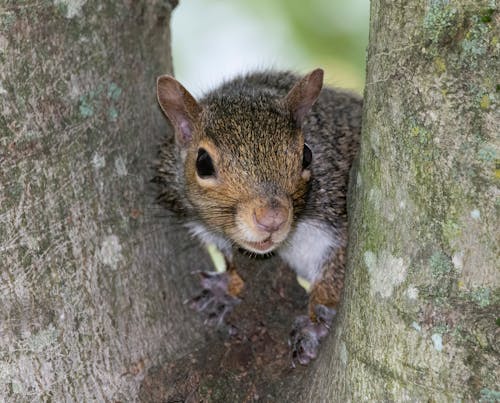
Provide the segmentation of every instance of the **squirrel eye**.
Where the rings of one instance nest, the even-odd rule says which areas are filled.
[[[212,160],[210,156],[206,150],[202,148],[199,148],[196,163],[196,167],[197,173],[200,178],[206,178],[214,175],[215,171]]]
[[[302,165],[302,169],[307,169],[310,165],[312,161],[312,152],[308,145],[306,144],[304,144],[303,155]]]

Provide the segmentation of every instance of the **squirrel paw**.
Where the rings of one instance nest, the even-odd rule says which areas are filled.
[[[225,318],[241,300],[229,293],[229,289],[231,280],[231,275],[227,272],[222,273],[214,272],[200,272],[202,290],[200,294],[187,301],[192,309],[202,313],[205,317],[205,323],[211,326],[219,326],[223,324]]]
[[[316,305],[315,309],[316,319],[314,322],[307,316],[300,316],[296,318],[290,335],[289,344],[291,346],[292,360],[292,366],[295,367],[296,360],[303,365],[307,365],[312,359],[316,358],[321,339],[322,339],[328,334],[331,324],[336,313],[335,309],[327,307],[323,305]]]

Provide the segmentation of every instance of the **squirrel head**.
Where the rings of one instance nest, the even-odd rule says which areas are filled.
[[[284,242],[292,229],[296,217],[304,208],[311,172],[312,152],[305,143],[301,127],[305,117],[320,94],[323,81],[323,70],[316,69],[297,82],[285,96],[279,96],[273,90],[245,91],[213,92],[199,103],[174,77],[166,75],[159,77],[157,83],[157,93],[160,106],[174,127],[178,155],[184,170],[186,196],[208,228],[223,235],[246,250],[261,254],[270,252]]]

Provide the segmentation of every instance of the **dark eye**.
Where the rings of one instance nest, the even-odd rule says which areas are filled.
[[[206,178],[214,175],[215,171],[212,160],[210,156],[206,150],[202,148],[199,148],[196,163],[196,167],[197,173],[200,178]]]
[[[303,154],[302,167],[304,169],[310,168],[309,167],[312,161],[312,152],[308,145],[306,144],[304,144]]]

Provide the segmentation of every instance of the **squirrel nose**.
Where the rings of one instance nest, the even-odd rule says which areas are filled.
[[[267,206],[259,207],[254,209],[254,218],[256,226],[259,230],[267,232],[272,233],[278,230],[287,222],[288,216],[288,208],[278,204],[276,207],[276,203],[272,203],[273,206]]]

